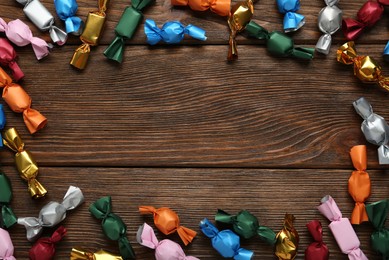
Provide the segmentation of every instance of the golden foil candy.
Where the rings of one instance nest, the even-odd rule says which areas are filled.
[[[342,45],[337,51],[337,61],[341,63],[349,65],[354,63],[354,75],[360,80],[365,83],[369,83],[378,84],[383,88],[389,92],[389,77],[382,76],[382,70],[379,64],[372,58],[368,56],[358,56],[356,51],[354,42],[350,41]]]
[[[275,254],[278,258],[280,260],[291,260],[295,258],[297,254],[299,239],[298,233],[297,232],[293,225],[294,217],[293,215],[289,214],[285,214],[284,225],[283,229],[277,234],[276,239]]]
[[[83,251],[77,248],[72,248],[71,254],[70,256],[70,260],[123,260],[122,257],[113,255],[103,250],[100,250],[94,253],[88,252]]]
[[[77,48],[70,62],[71,65],[79,69],[85,69],[89,57],[90,51],[90,46],[94,46],[98,45],[98,42],[102,32],[106,18],[106,13],[107,5],[109,0],[99,0],[99,10],[95,12],[91,12],[89,13],[86,21],[84,30],[80,38],[83,43],[80,47]]]
[[[31,195],[34,199],[42,197],[46,195],[47,191],[36,179],[38,172],[38,167],[36,162],[29,151],[24,150],[24,143],[15,128],[10,128],[3,133],[3,144],[16,153],[15,156],[15,161],[16,167],[22,179],[28,182],[28,189]]]
[[[228,61],[232,61],[238,59],[238,54],[236,40],[236,34],[244,30],[246,26],[250,21],[253,15],[254,11],[254,6],[252,0],[247,0],[242,2],[239,2],[232,6],[228,19],[228,24],[230,29],[229,46],[228,56],[227,57]]]

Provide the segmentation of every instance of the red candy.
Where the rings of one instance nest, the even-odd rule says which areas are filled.
[[[323,242],[322,237],[323,236],[322,231],[322,227],[320,221],[316,220],[312,220],[306,225],[315,242],[312,242],[308,247],[305,252],[305,259],[308,260],[328,260],[329,258],[329,250],[326,244]]]
[[[15,81],[17,81],[23,78],[24,74],[18,65],[15,60],[16,60],[17,55],[15,50],[9,41],[5,38],[0,38],[0,65],[4,67],[9,67],[12,71],[12,75]]]
[[[30,250],[29,252],[29,256],[31,260],[52,260],[55,254],[55,244],[62,240],[62,238],[66,235],[67,229],[62,226],[60,226],[53,234],[51,237],[47,237],[41,238],[36,242]]]

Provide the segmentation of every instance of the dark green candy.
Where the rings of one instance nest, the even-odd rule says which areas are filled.
[[[376,230],[376,231],[372,233],[371,237],[371,241],[373,249],[383,255],[383,259],[389,259],[389,229],[385,228],[385,224],[389,210],[389,200],[382,200],[377,202],[366,205],[366,209],[369,220],[372,224]]]
[[[232,224],[233,231],[243,238],[248,239],[258,235],[260,239],[266,242],[271,245],[274,245],[276,240],[276,235],[274,231],[269,228],[264,226],[260,226],[257,218],[249,212],[245,210],[240,211],[236,216],[233,216],[224,211],[219,209],[215,216],[215,221],[222,223],[228,224]]]
[[[2,172],[0,170],[0,223],[0,227],[3,228],[9,228],[15,224],[16,224],[17,220],[17,218],[10,207],[7,205],[9,205],[12,198],[12,189],[10,181],[6,175]]]
[[[262,39],[266,40],[267,46],[268,51],[273,54],[277,56],[284,57],[294,57],[309,60],[313,58],[314,48],[294,47],[294,42],[290,37],[283,33],[276,31],[269,33],[266,29],[251,20],[250,23],[246,27],[246,32],[251,36],[258,39]]]
[[[117,215],[111,212],[111,196],[106,196],[108,197],[103,197],[98,200],[90,205],[89,210],[95,218],[102,220],[102,228],[105,235],[111,240],[119,242],[119,250],[121,255],[123,259],[135,259],[135,254],[126,236],[127,228],[121,218]]]
[[[143,16],[141,10],[156,0],[132,0],[132,6],[126,7],[115,29],[116,37],[113,41],[107,48],[104,52],[105,56],[110,59],[121,63],[123,59],[124,48],[126,40],[132,38],[137,28],[140,23]]]

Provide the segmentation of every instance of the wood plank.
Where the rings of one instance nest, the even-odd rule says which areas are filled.
[[[203,28],[207,31],[208,40],[205,42],[200,42],[187,39],[186,43],[195,44],[228,44],[228,27],[226,22],[226,18],[218,16],[210,12],[196,12],[192,11],[188,8],[182,8],[172,7],[169,0],[158,1],[152,6],[144,11],[145,17],[155,20],[160,25],[169,20],[179,20],[186,24],[192,23]],[[300,30],[293,34],[297,43],[304,44],[315,45],[321,34],[317,26],[317,16],[320,10],[325,6],[324,1],[319,0],[317,1],[301,0],[301,10],[298,12],[306,16],[306,25]],[[269,30],[282,30],[282,22],[283,16],[278,11],[274,0],[260,0],[255,5],[255,14],[253,19],[258,22]],[[114,37],[114,29],[125,7],[129,5],[130,1],[126,0],[115,0],[110,3],[107,13],[107,20],[105,30],[101,40],[101,44],[107,44],[111,42]],[[372,28],[367,30],[358,41],[362,43],[380,43],[382,49],[388,40],[387,25],[389,21],[389,17],[386,15]],[[23,14],[21,6],[15,0],[7,0],[0,3],[1,16],[7,20],[19,18],[31,25],[31,27],[36,35],[43,37],[48,41],[50,40],[47,34],[39,32],[28,20]],[[339,7],[343,12],[345,17],[355,17],[357,12],[366,0],[358,0],[344,2],[340,0]],[[97,10],[97,0],[78,0],[79,9],[78,14],[84,21],[89,11]],[[134,37],[128,44],[145,44],[145,38],[142,24]],[[41,0],[42,3],[56,16],[54,6],[52,0]],[[334,44],[346,42],[342,32],[337,32],[334,37]],[[239,44],[248,44],[254,42],[239,36]],[[79,44],[79,38],[71,36],[69,40],[69,44]],[[63,29],[63,24],[58,17],[56,24]]]
[[[296,217],[295,225],[300,235],[301,240],[298,259],[304,259],[304,250],[312,240],[306,229],[305,224],[312,219],[318,219],[323,223],[324,241],[328,244],[331,254],[331,259],[347,259],[340,251],[327,227],[328,221],[315,209],[323,195],[329,194],[333,196],[345,217],[349,217],[354,204],[347,192],[347,181],[351,172],[350,170],[300,170],[290,169],[280,170],[258,169],[193,169],[151,168],[147,169],[135,168],[130,169],[116,168],[51,168],[41,167],[39,179],[49,191],[47,199],[36,201],[32,201],[27,192],[25,183],[21,181],[12,167],[2,167],[11,179],[14,192],[12,206],[17,216],[36,216],[42,206],[51,200],[61,200],[69,185],[77,185],[84,191],[85,203],[69,214],[63,223],[69,231],[65,239],[57,248],[57,259],[63,259],[68,256],[72,246],[78,246],[96,250],[102,248],[117,253],[117,244],[104,238],[98,221],[91,217],[88,208],[90,203],[103,196],[112,195],[113,211],[122,217],[128,228],[128,237],[134,248],[139,259],[152,259],[152,251],[141,247],[136,242],[135,235],[138,227],[145,221],[152,225],[152,218],[139,216],[137,209],[138,205],[169,206],[180,214],[182,224],[199,232],[198,223],[204,217],[212,219],[218,207],[235,214],[244,207],[258,217],[262,225],[266,225],[276,231],[281,230],[284,212],[293,213]],[[368,201],[372,202],[389,197],[389,179],[385,170],[371,170],[372,194]],[[185,248],[186,252],[202,259],[220,259],[210,245],[209,240],[199,233],[192,245]],[[15,248],[16,259],[26,259],[30,245],[25,238],[24,227],[17,225],[10,230]],[[368,223],[355,227],[361,243],[361,247],[370,259],[380,259],[371,249],[369,240],[372,229]],[[274,259],[272,249],[257,239],[242,242],[246,249],[254,250],[257,259]],[[168,237],[179,242],[177,235]],[[161,233],[157,233],[159,239],[165,238]],[[50,229],[44,234],[50,234]]]
[[[291,168],[351,168],[348,151],[353,145],[366,143],[360,130],[361,118],[353,111],[352,102],[363,95],[370,100],[376,112],[389,119],[386,101],[388,94],[374,85],[361,84],[352,74],[352,67],[339,64],[330,55],[327,59],[320,56],[310,62],[275,58],[269,55],[263,47],[253,46],[240,46],[240,59],[231,65],[225,62],[226,48],[219,46],[156,48],[134,46],[126,50],[126,61],[120,66],[108,62],[102,54],[103,47],[95,48],[86,71],[78,72],[68,65],[72,47],[65,47],[59,51],[55,51],[45,61],[37,62],[29,49],[20,50],[20,65],[27,75],[22,84],[33,99],[33,106],[47,116],[49,121],[47,128],[31,137],[27,132],[20,114],[16,114],[5,108],[8,121],[7,127],[17,127],[26,143],[26,147],[32,151],[41,166],[166,166]],[[380,45],[357,45],[358,52],[379,58]],[[368,145],[369,168],[377,168],[376,146]],[[14,157],[10,151],[2,151],[0,162],[11,166]],[[383,72],[388,75],[389,71],[384,67]],[[331,52],[337,51],[334,45]]]

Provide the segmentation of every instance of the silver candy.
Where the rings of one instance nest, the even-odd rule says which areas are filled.
[[[74,209],[78,206],[84,201],[84,197],[82,191],[78,187],[70,186],[66,194],[65,195],[62,203],[52,201],[45,205],[41,210],[38,218],[32,217],[18,218],[18,224],[25,226],[27,233],[27,239],[30,241],[34,241],[41,233],[44,227],[52,227],[58,224],[66,218],[66,211]]]
[[[327,5],[326,7],[322,8],[318,16],[318,26],[320,30],[324,33],[319,39],[316,45],[315,49],[319,52],[328,55],[331,45],[332,39],[331,35],[341,28],[342,22],[342,12],[336,5],[338,2],[338,0],[324,0]]]
[[[66,42],[67,38],[67,33],[55,26],[54,25],[54,18],[52,14],[48,10],[39,0],[15,0],[21,4],[25,6],[23,10],[25,14],[40,30],[45,31],[49,31],[52,41],[58,44],[58,45],[62,45]]]
[[[387,123],[384,118],[374,113],[372,108],[369,102],[363,97],[362,97],[352,103],[356,111],[364,120],[361,125],[361,129],[367,141],[378,146],[379,146],[378,151],[379,164],[389,164],[389,146],[387,145],[389,140],[389,127]]]

